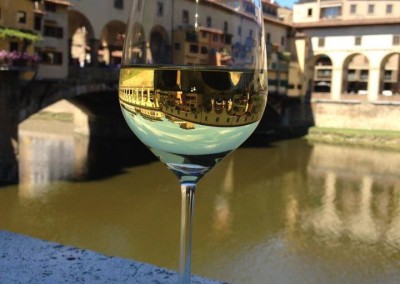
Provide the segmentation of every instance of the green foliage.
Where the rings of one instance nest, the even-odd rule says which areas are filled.
[[[7,38],[17,38],[21,40],[27,40],[32,42],[36,42],[41,40],[42,38],[41,36],[36,34],[22,31],[16,29],[6,28],[0,28],[0,39]]]

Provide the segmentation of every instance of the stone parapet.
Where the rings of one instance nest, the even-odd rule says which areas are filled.
[[[142,284],[153,283],[174,284],[178,282],[178,274],[173,271],[147,264],[121,258],[102,255],[94,252],[50,242],[45,241],[5,231],[0,231],[0,279],[2,284],[21,283],[35,283],[48,284],[61,283],[67,284],[86,283],[105,283],[110,284],[117,283]],[[196,276],[192,276],[192,284],[221,284],[221,282],[207,279]]]

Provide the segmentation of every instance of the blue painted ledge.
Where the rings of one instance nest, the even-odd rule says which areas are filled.
[[[4,231],[0,231],[0,284],[34,283],[46,284],[69,283],[73,284],[84,283],[96,283],[112,284],[117,283],[142,284],[149,284],[153,283],[162,284],[174,284],[178,282],[178,274],[174,271],[169,270],[151,265],[117,257],[112,257],[103,255],[90,251],[62,245]],[[221,284],[221,282],[210,280],[196,276],[192,276],[192,284]]]

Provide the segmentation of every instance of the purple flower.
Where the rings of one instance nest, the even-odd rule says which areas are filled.
[[[4,60],[7,59],[8,55],[8,52],[5,50],[1,50],[0,53],[0,60]]]
[[[35,63],[39,62],[41,58],[39,56],[37,53],[33,54],[30,54],[26,52],[22,53],[17,51],[13,51],[1,50],[0,53],[0,62],[2,62],[6,64],[7,65],[20,64],[24,62],[29,64],[30,63]]]

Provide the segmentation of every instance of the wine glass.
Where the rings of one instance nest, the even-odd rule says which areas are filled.
[[[119,85],[119,99],[123,115],[130,128],[143,143],[178,177],[181,187],[182,198],[180,262],[180,283],[190,283],[191,271],[191,244],[194,198],[197,182],[223,158],[243,143],[257,127],[265,109],[267,97],[267,73],[266,50],[261,0],[133,0],[130,12],[124,46]]]

